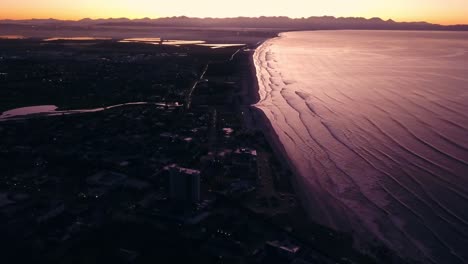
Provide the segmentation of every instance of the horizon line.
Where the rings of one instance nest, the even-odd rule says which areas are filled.
[[[325,18],[327,17],[337,19],[355,18],[359,19],[359,18],[368,20],[375,19],[379,19],[386,22],[392,21],[398,23],[426,23],[435,25],[448,26],[464,26],[468,25],[468,24],[459,23],[455,24],[445,24],[429,22],[424,20],[412,21],[398,21],[391,18],[385,19],[377,16],[373,17],[351,16],[335,16],[327,15],[317,16],[301,17],[279,16],[237,16],[215,17],[194,17],[183,15],[177,16],[151,17],[139,17],[135,18],[123,17],[99,17],[95,18],[89,17],[85,17],[77,19],[64,19],[51,17],[45,18],[36,18],[38,17],[16,19],[14,18],[0,18],[0,21],[4,20],[13,21],[38,20],[52,20],[63,21],[78,22],[84,20],[103,20],[116,19],[139,20],[143,20],[145,19],[152,20],[176,18],[201,19],[224,19],[247,18],[255,19],[268,18],[285,18],[293,20],[297,20],[315,18]]]

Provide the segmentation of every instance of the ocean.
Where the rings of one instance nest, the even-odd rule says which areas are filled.
[[[312,219],[327,226],[351,233],[359,240],[382,243],[404,257],[416,259],[428,263],[468,263],[468,32],[402,31],[309,31],[281,33],[279,37],[267,41],[256,50],[254,58],[259,86],[260,101],[254,106],[264,112],[295,173],[295,184]]]

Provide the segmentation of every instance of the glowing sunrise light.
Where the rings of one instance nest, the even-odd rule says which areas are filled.
[[[198,17],[279,16],[299,17],[320,16],[325,15],[351,17],[380,17],[385,20],[391,18],[398,21],[425,21],[443,24],[468,24],[468,1],[464,0],[356,0],[296,0],[282,1],[260,0],[238,0],[234,1],[222,0],[124,0],[83,0],[79,1],[71,0],[1,0],[0,5],[0,19],[8,19],[51,18],[76,20],[87,17],[94,18],[124,17],[131,18],[139,18],[148,17],[152,18],[183,15],[193,17]]]

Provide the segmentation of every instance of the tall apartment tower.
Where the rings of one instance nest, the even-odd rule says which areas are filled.
[[[165,169],[169,171],[170,176],[170,198],[175,201],[191,203],[197,203],[200,199],[200,171],[192,169],[183,168],[174,164],[166,167]]]

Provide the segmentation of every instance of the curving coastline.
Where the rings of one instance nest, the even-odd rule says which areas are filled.
[[[428,55],[397,43],[387,43],[386,33],[341,31],[337,32],[304,32],[282,33],[276,38],[267,41],[257,49],[253,57],[258,84],[259,101],[254,105],[265,124],[263,128],[276,150],[294,172],[296,188],[312,219],[322,224],[347,232],[368,241],[376,239],[406,257],[434,263],[462,263],[466,257],[463,248],[468,236],[468,217],[465,213],[468,190],[462,185],[467,182],[467,142],[462,135],[467,133],[465,110],[467,106],[455,95],[466,96],[467,80],[463,76],[468,70],[463,64],[468,48],[465,44],[466,35],[418,33],[416,40],[406,35],[400,37],[405,41],[427,42],[429,47],[422,45]],[[377,39],[373,44],[376,48],[362,44],[363,34],[368,34]],[[451,44],[444,53],[431,49],[433,44]],[[309,54],[303,50],[313,43],[317,45],[314,52]],[[353,44],[343,45],[343,39],[357,36]],[[391,32],[393,38],[398,37],[399,32]],[[407,89],[413,89],[405,96],[401,95]],[[365,69],[363,74],[355,75]]]
[[[281,140],[272,122],[267,113],[259,104],[263,101],[262,96],[261,84],[263,84],[261,69],[262,69],[262,52],[274,42],[284,36],[285,33],[279,33],[277,37],[265,41],[256,49],[254,54],[251,58],[254,66],[252,69],[253,74],[257,79],[253,84],[255,92],[255,98],[252,102],[251,111],[253,118],[257,121],[256,125],[263,131],[265,136],[270,143],[270,145],[281,163],[292,172],[293,178],[291,179],[295,190],[301,201],[306,212],[313,221],[328,227],[351,234],[370,235],[367,231],[362,229],[354,230],[346,223],[353,220],[346,215],[348,214],[344,208],[335,208],[336,212],[332,212],[326,209],[331,205],[324,201],[320,194],[312,195],[304,189],[305,179],[301,176],[301,172],[298,168],[286,149],[284,144]],[[364,242],[363,247],[367,248],[367,243],[371,242],[374,243],[379,243],[372,237],[372,241],[368,240],[364,241],[355,241],[356,245]],[[320,207],[318,211],[315,206]]]

